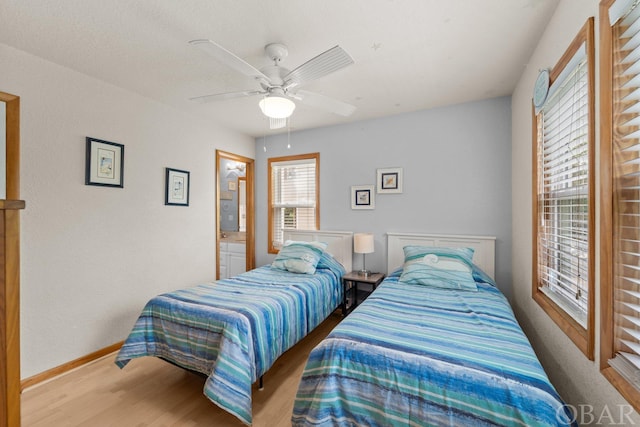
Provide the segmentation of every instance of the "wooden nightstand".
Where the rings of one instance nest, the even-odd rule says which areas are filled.
[[[343,296],[342,311],[344,316],[348,315],[355,307],[372,293],[382,281],[384,279],[385,275],[381,273],[372,273],[367,276],[359,275],[357,271],[352,271],[342,277],[343,291]]]

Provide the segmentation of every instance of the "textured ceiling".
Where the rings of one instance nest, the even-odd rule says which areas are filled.
[[[286,44],[290,53],[281,63],[290,70],[338,43],[356,60],[354,65],[303,86],[307,90],[322,94],[355,105],[356,113],[346,118],[299,104],[291,119],[291,128],[297,130],[384,116],[511,94],[559,0],[137,0],[65,0],[61,1],[0,0],[0,42],[188,112],[205,116],[225,126],[253,136],[269,135],[268,122],[258,108],[259,97],[235,99],[206,104],[189,101],[194,96],[259,88],[256,82],[229,69],[186,42],[201,38],[211,39],[258,68],[270,63],[263,55],[263,45],[275,42]]]

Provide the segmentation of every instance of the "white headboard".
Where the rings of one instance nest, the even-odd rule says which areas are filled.
[[[327,252],[329,253],[344,266],[347,272],[352,271],[353,243],[353,232],[335,231],[305,230],[288,229],[284,229],[284,240],[311,241],[318,241],[328,243]]]
[[[409,245],[414,245],[444,247],[468,247],[474,249],[474,254],[473,261],[477,265],[492,278],[495,278],[495,237],[487,236],[440,235],[434,234],[400,233],[390,232],[387,235],[387,272],[390,273],[402,265],[404,261],[404,256],[403,247]]]

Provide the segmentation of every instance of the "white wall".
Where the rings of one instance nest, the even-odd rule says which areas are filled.
[[[21,97],[21,195],[27,204],[21,215],[21,308],[22,378],[26,378],[115,343],[125,338],[146,301],[158,293],[214,279],[215,275],[215,152],[216,148],[250,157],[254,157],[254,142],[251,138],[228,131],[148,99],[0,44],[0,61],[2,68],[1,90]],[[84,185],[86,136],[125,144],[124,189]],[[191,171],[190,207],[164,206],[165,166]]]
[[[511,272],[511,232],[510,97],[504,97],[360,122],[291,133],[291,149],[287,150],[287,134],[266,137],[267,152],[263,151],[263,138],[256,139],[256,217],[256,265],[268,263],[274,258],[267,253],[267,183],[261,178],[267,175],[267,158],[320,151],[320,225],[322,229],[373,232],[375,236],[375,253],[366,255],[367,268],[379,271],[386,271],[386,232],[393,231],[492,235],[497,237],[497,263],[496,268],[498,285],[506,295],[510,294]],[[403,167],[403,194],[376,194],[375,210],[350,210],[350,185],[375,184],[376,168]],[[353,268],[361,268],[362,255],[356,255]]]
[[[532,216],[531,191],[532,185],[532,140],[531,100],[533,86],[539,70],[554,66],[589,17],[595,16],[596,52],[598,47],[598,0],[562,0],[530,60],[512,96],[513,135],[512,158],[513,181],[512,186],[513,246],[513,297],[514,309],[523,328],[529,337],[550,378],[562,396],[572,405],[594,405],[594,415],[600,416],[605,408],[619,415],[619,406],[627,404],[598,371],[599,363],[588,360],[531,298],[532,262],[532,234],[531,230]],[[596,273],[596,307],[599,307],[599,281]],[[604,419],[602,424],[619,422],[621,417],[617,416],[608,420]],[[596,308],[596,336],[598,336],[599,312]],[[636,412],[633,419],[636,424],[640,424],[640,418]],[[600,340],[595,340],[596,359]],[[598,66],[596,61],[596,86],[598,75]],[[596,269],[599,263],[597,255],[595,263]],[[600,121],[596,117],[596,129]],[[600,133],[596,130],[596,140]],[[589,422],[589,417],[585,415],[585,420]],[[596,112],[600,106],[597,101]]]

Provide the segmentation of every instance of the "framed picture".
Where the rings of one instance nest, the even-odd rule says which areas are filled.
[[[237,191],[237,183],[234,181],[229,181],[228,184],[228,191]]]
[[[351,186],[351,209],[375,209],[375,200],[374,185],[361,185],[359,186]]]
[[[88,137],[86,137],[86,157],[85,180],[85,185],[90,185],[116,187],[123,188],[124,152],[124,145]]]
[[[223,200],[233,200],[233,193],[229,191],[221,191],[220,194],[220,199]]]
[[[190,172],[186,171],[169,168],[166,168],[166,184],[165,205],[185,206],[189,206],[189,186]]]
[[[402,168],[385,168],[383,169],[377,169],[377,193],[383,194],[388,193],[403,193],[403,172]]]

